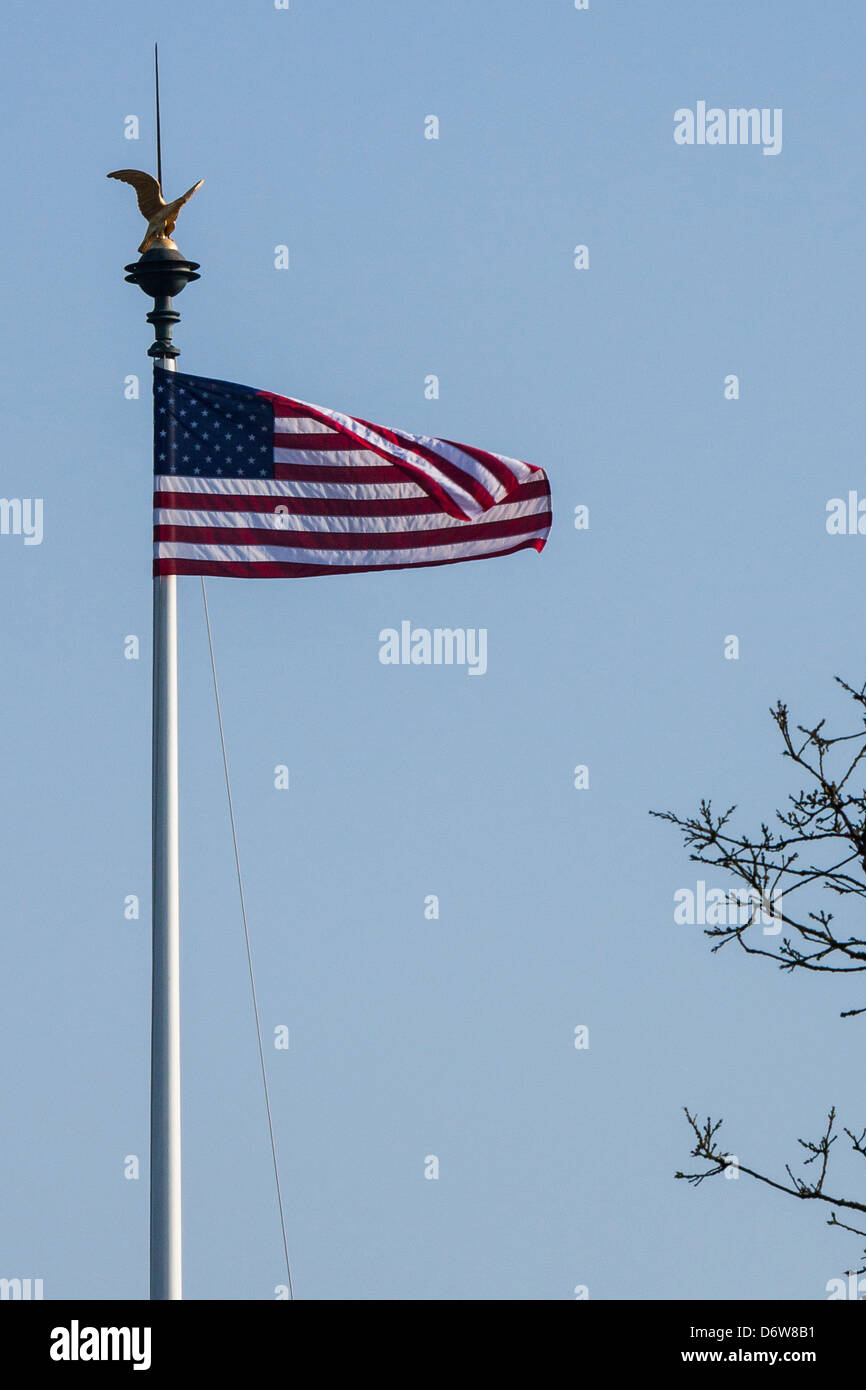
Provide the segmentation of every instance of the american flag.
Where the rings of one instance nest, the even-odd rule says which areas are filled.
[[[382,427],[295,399],[235,384],[157,368],[154,373],[154,573],[269,578],[334,574],[442,564],[498,556],[529,547],[541,552],[551,525],[551,499],[546,473],[533,465],[465,445]]]

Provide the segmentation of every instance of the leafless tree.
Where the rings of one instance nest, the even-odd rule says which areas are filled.
[[[735,834],[730,823],[737,806],[715,814],[710,801],[702,801],[697,816],[684,819],[672,812],[650,812],[675,826],[682,834],[692,860],[728,872],[751,889],[747,895],[732,889],[727,897],[740,911],[725,913],[726,921],[704,928],[716,952],[733,942],[749,955],[773,959],[782,970],[845,974],[866,971],[866,923],[855,924],[856,935],[847,935],[829,906],[817,906],[817,895],[841,912],[852,905],[837,899],[866,899],[866,720],[866,682],[859,690],[835,677],[853,703],[859,725],[853,732],[829,735],[822,720],[812,727],[790,724],[787,706],[780,702],[770,712],[782,738],[783,754],[802,772],[805,784],[758,834]],[[797,1140],[807,1156],[801,1162],[815,1167],[801,1178],[786,1164],[787,1180],[777,1180],[739,1162],[721,1148],[718,1137],[723,1120],[701,1122],[687,1107],[685,1113],[695,1141],[691,1154],[706,1165],[701,1171],[675,1174],[695,1186],[736,1164],[740,1172],[796,1198],[830,1205],[829,1223],[866,1238],[862,1217],[856,1226],[839,1219],[838,1213],[866,1213],[866,1202],[832,1194],[827,1188],[837,1112],[832,1107],[823,1133],[817,1141]],[[866,1132],[844,1130],[854,1152],[866,1160]],[[770,903],[781,934],[769,939],[760,927]],[[866,1013],[866,1004],[843,1010],[842,1019]]]

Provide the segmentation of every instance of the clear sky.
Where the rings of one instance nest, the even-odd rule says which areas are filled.
[[[834,1102],[844,1123],[862,1128],[863,1024],[837,1015],[864,1002],[855,983],[793,979],[731,950],[713,957],[699,929],[673,925],[673,893],[706,877],[649,810],[737,802],[751,827],[795,790],[767,710],[781,696],[799,718],[849,720],[831,677],[863,681],[863,537],[827,535],[826,501],[866,487],[863,468],[863,12],[842,0],[572,4],[572,0],[316,0],[69,5],[53,3],[10,10],[4,20],[3,497],[44,499],[42,544],[1,534],[3,678],[1,1277],[43,1277],[45,1297],[146,1297],[148,1194],[151,514],[149,300],[122,279],[144,230],[131,190],[104,177],[118,167],[153,169],[152,41],[160,40],[166,196],[204,178],[175,235],[203,276],[179,298],[181,367],[534,461],[551,477],[555,525],[546,551],[436,570],[275,582],[212,580],[209,589],[297,1298],[567,1300],[584,1284],[593,1299],[824,1298],[826,1283],[856,1262],[862,1242],[827,1229],[822,1213],[742,1179],[689,1188],[672,1174],[690,1163],[683,1104],[726,1118],[725,1142],[745,1162],[779,1175]],[[198,580],[181,591],[182,859],[185,1295],[269,1300],[284,1274]],[[489,669],[381,665],[378,633],[406,619],[416,627],[486,628]],[[698,105],[782,110],[781,148],[676,144],[674,112]],[[126,896],[139,895],[140,919],[124,918]],[[276,1026],[289,1028],[288,1051],[271,1046]]]

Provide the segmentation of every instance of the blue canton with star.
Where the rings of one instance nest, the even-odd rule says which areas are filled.
[[[156,367],[154,371],[154,472],[158,475],[266,479],[274,477],[274,414],[272,404],[253,389],[227,382],[193,376]]]

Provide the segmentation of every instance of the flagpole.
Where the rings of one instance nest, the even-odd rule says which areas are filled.
[[[150,1300],[181,1300],[182,1294],[180,995],[178,701],[177,578],[173,575],[153,575],[152,826],[152,987],[150,1185]],[[188,283],[199,278],[197,263],[185,261],[170,238],[161,235],[139,261],[127,267],[127,279],[153,298],[154,306],[146,318],[154,327],[155,340],[147,353],[154,359],[155,369],[174,370],[179,350],[172,342],[172,328],[180,319],[171,301]]]
[[[151,1107],[150,1299],[177,1300],[182,1298],[180,992],[179,850],[177,634],[177,579],[172,576],[154,576],[153,615],[152,940]],[[164,366],[173,371],[175,361],[168,359]]]

